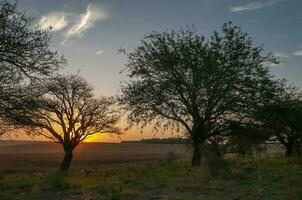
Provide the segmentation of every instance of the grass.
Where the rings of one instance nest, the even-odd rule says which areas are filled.
[[[157,162],[129,164],[119,164],[105,165],[99,168],[95,168],[71,171],[68,176],[64,177],[53,176],[51,173],[35,173],[1,174],[0,179],[0,200],[8,200],[61,199],[99,199],[118,200],[123,199],[127,200],[134,199],[149,200],[153,199],[174,200],[203,200],[225,199],[240,200],[259,199],[263,200],[278,199],[282,200],[287,199],[292,200],[297,199],[302,199],[302,158],[275,158],[263,158],[229,159],[221,162],[216,167],[211,164],[205,164],[199,168],[192,168],[188,163],[179,161],[171,162]]]

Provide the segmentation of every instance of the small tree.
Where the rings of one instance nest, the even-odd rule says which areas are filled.
[[[262,122],[264,127],[265,127],[270,131],[273,138],[272,139],[278,142],[283,145],[286,151],[284,156],[290,156],[294,153],[300,154],[300,147],[302,143],[302,93],[297,90],[297,88],[285,88],[284,90],[280,90],[279,95],[274,98],[271,102],[262,106],[259,110],[256,116],[260,122]]]
[[[249,125],[245,126],[241,126],[233,127],[231,131],[230,136],[225,140],[226,142],[225,146],[226,148],[226,152],[229,153],[236,153],[242,156],[251,155],[251,156],[258,153],[263,152],[265,149],[263,145],[264,145],[267,140],[270,136],[269,132],[265,129],[259,126],[252,125]]]
[[[53,141],[62,145],[64,149],[65,155],[59,171],[63,172],[68,170],[73,157],[73,151],[81,142],[95,134],[108,133],[120,134],[119,129],[114,125],[119,121],[119,116],[114,107],[115,103],[114,99],[102,97],[97,98],[92,95],[92,87],[83,79],[77,75],[71,75],[69,76],[59,76],[48,81],[41,88],[45,90],[38,99],[28,100],[27,103],[34,107],[33,111],[25,113],[26,112],[19,112],[14,115],[14,119],[17,124],[21,124],[27,127],[26,131],[30,134],[41,135],[52,141]]]
[[[225,133],[230,128],[230,124],[239,123],[248,120],[249,113],[254,109],[256,105],[270,98],[272,92],[271,88],[273,84],[266,64],[276,61],[270,55],[262,57],[262,47],[253,47],[251,38],[245,33],[241,32],[240,28],[229,23],[223,25],[222,34],[215,32],[208,40],[191,30],[182,30],[178,32],[152,33],[146,36],[141,45],[129,53],[125,52],[128,57],[129,61],[126,67],[132,80],[122,86],[122,94],[119,101],[129,113],[128,118],[129,123],[136,123],[144,126],[153,122],[157,127],[182,129],[191,140],[193,144],[192,166],[198,166],[201,162],[201,147],[208,138]]]
[[[27,93],[21,88],[27,86],[34,79],[38,79],[52,74],[63,65],[66,63],[65,59],[58,56],[57,52],[53,51],[49,48],[49,45],[51,38],[47,31],[43,31],[36,27],[32,27],[32,19],[26,16],[24,13],[17,11],[16,4],[5,0],[0,2],[0,117],[3,121],[5,117],[10,115],[10,111],[9,107],[17,107],[12,105],[15,101],[19,101],[20,92],[24,92],[22,96],[23,96]],[[4,126],[0,125],[2,129],[4,130]]]

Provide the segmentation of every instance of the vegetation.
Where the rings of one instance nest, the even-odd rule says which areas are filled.
[[[12,108],[19,110],[20,108],[30,110],[30,108],[26,108],[21,102],[29,96],[31,95],[26,92],[31,86],[31,80],[41,80],[43,77],[51,75],[66,63],[65,59],[58,56],[57,52],[51,50],[49,46],[50,46],[51,37],[47,31],[42,31],[37,28],[32,28],[34,21],[23,13],[16,10],[16,4],[5,0],[0,2],[0,42],[0,94],[0,134],[9,131],[15,128],[19,128],[16,124],[12,124],[8,119],[14,110]]]
[[[12,116],[17,124],[21,124],[26,127],[25,131],[29,134],[34,135],[41,135],[50,140],[60,144],[63,146],[65,152],[65,156],[61,165],[60,170],[62,172],[67,171],[73,158],[73,151],[81,142],[95,134],[108,133],[115,133],[120,134],[119,130],[115,125],[119,119],[118,113],[114,107],[115,103],[113,98],[100,97],[98,98],[94,97],[92,93],[92,87],[83,79],[78,75],[72,75],[68,76],[58,76],[54,78],[51,78],[43,83],[41,90],[45,90],[41,96],[36,97],[30,102],[34,104],[34,110],[33,110],[22,115]]]
[[[247,199],[245,200],[262,199],[266,200],[275,199],[289,199],[296,200],[301,199],[302,195],[301,185],[302,181],[302,173],[301,169],[302,162],[300,158],[261,158],[255,159],[247,158],[241,159],[229,159],[213,170],[212,166],[207,164],[199,168],[193,168],[186,163],[177,161],[171,163],[161,162],[156,162],[141,164],[120,164],[103,166],[100,168],[96,168],[87,173],[87,171],[71,171],[68,177],[64,177],[52,176],[51,173],[17,174],[7,174],[2,177],[0,181],[0,190],[7,191],[0,193],[1,200],[12,199],[28,200],[41,199],[102,199],[106,200],[131,199],[138,199],[147,200],[152,199],[187,200],[202,199],[206,200],[217,199]]]
[[[253,46],[251,38],[238,27],[226,22],[222,28],[222,33],[215,32],[208,40],[189,29],[176,32],[152,33],[145,37],[140,46],[132,52],[126,54],[129,60],[126,66],[131,80],[122,89],[122,94],[120,101],[124,108],[128,113],[128,122],[138,124],[143,126],[153,123],[155,127],[180,129],[191,140],[193,148],[192,165],[199,166],[201,162],[202,146],[214,137],[228,134],[234,125],[248,122],[252,113],[260,104],[270,100],[274,93],[274,82],[271,78],[267,65],[276,60],[270,55],[262,56],[262,48]]]
[[[223,152],[220,154],[229,153],[234,153],[238,154],[242,156],[247,156],[247,155],[251,156],[256,155],[265,151],[265,143],[268,139],[270,136],[264,128],[254,127],[249,126],[245,127],[240,126],[238,127],[233,127],[232,132],[224,146],[223,144],[219,144],[223,147]],[[221,140],[223,141],[221,142],[225,141],[227,140]]]
[[[262,126],[269,130],[271,136],[270,140],[276,141],[285,147],[286,150],[285,155],[290,156],[293,154],[301,154],[302,136],[302,93],[296,88],[291,88],[291,87],[284,90],[277,96],[275,100],[262,106],[257,112],[256,117],[262,124]]]
[[[64,75],[59,71],[67,61],[50,48],[51,37],[49,33],[32,24],[33,20],[17,10],[15,4],[8,0],[0,0],[0,135],[7,133],[19,134],[16,130],[24,132],[32,136],[40,135],[64,147],[64,156],[59,172],[55,174],[48,165],[44,170],[17,173],[11,165],[9,171],[0,172],[0,199],[109,199],[113,200],[124,199],[291,199],[302,199],[302,94],[299,88],[288,87],[285,81],[274,79],[269,70],[269,66],[278,62],[271,54],[264,55],[262,47],[254,46],[252,39],[238,27],[228,23],[223,24],[221,32],[216,31],[207,39],[191,29],[159,33],[154,32],[146,36],[138,47],[131,52],[123,51],[129,59],[126,68],[130,79],[121,88],[118,105],[114,97],[94,96],[92,86],[78,74],[74,75]],[[89,167],[82,170],[74,169],[67,175],[76,148],[88,138],[96,134],[120,134],[121,130],[116,126],[122,114],[118,110],[124,110],[130,126],[135,125],[143,128],[152,124],[155,130],[169,130],[183,133],[184,138],[152,139],[140,141],[151,147],[172,143],[180,153],[182,144],[189,142],[192,151],[191,166],[187,164],[185,154],[179,159],[178,154],[173,151],[166,152],[167,158],[162,160],[162,152],[155,154],[155,148],[143,153],[141,146],[129,145],[135,146],[135,153],[127,154],[128,149],[118,152],[125,162],[137,161],[133,164],[100,165],[100,160],[96,163],[89,163]],[[281,144],[286,149],[285,158],[263,153],[269,142]],[[47,155],[47,166],[51,156],[56,157],[58,153],[40,155],[31,157],[41,162],[38,158]],[[80,16],[82,21],[89,21],[84,14]],[[26,160],[25,153],[17,158]],[[112,150],[107,156],[112,156]]]

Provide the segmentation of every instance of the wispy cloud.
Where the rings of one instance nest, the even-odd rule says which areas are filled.
[[[290,56],[288,54],[282,53],[275,53],[274,56],[281,58],[289,58]]]
[[[281,62],[277,63],[272,63],[268,64],[268,66],[273,67],[278,67],[283,65],[283,63]]]
[[[103,54],[104,52],[104,50],[99,50],[94,54],[97,56],[99,56]]]
[[[60,30],[67,26],[68,22],[68,20],[65,12],[52,12],[46,15],[41,17],[38,23],[38,26],[43,30],[49,30],[55,32]]]
[[[262,64],[264,64],[270,67],[277,67],[282,66],[286,63],[288,58],[290,58],[290,55],[286,54],[287,53],[278,52],[273,54],[276,58],[278,58],[277,62],[270,62],[266,61]]]
[[[263,0],[261,1],[253,2],[241,5],[235,6],[231,6],[230,9],[233,12],[238,12],[245,11],[256,10],[261,9],[266,7],[270,7],[279,2],[283,0]]]
[[[292,55],[297,56],[302,56],[302,50],[298,50],[292,53],[294,54]]]
[[[283,62],[281,62],[275,63],[266,61],[262,63],[265,65],[271,67],[277,67],[283,65]]]
[[[65,43],[69,38],[76,36],[78,37],[82,37],[84,32],[88,30],[88,29],[92,27],[99,21],[106,19],[108,16],[107,12],[103,10],[103,9],[99,7],[93,6],[90,4],[89,4],[86,9],[86,12],[77,17],[73,24],[67,31],[64,35],[64,41],[61,43]]]

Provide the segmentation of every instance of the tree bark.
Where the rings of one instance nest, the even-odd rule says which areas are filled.
[[[202,145],[198,139],[193,139],[193,154],[191,164],[193,167],[197,167],[201,165],[201,157],[202,159],[201,152],[201,145]]]
[[[58,172],[61,173],[66,173],[68,170],[70,166],[71,162],[73,158],[73,151],[71,150],[65,150],[65,154],[62,162]]]

